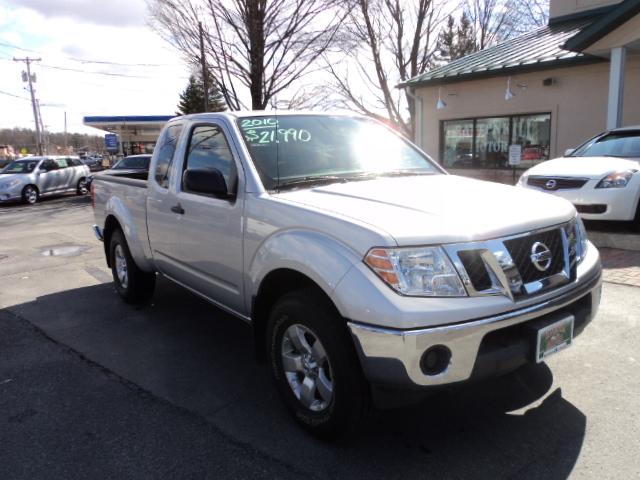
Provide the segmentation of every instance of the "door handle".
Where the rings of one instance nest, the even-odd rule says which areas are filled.
[[[171,211],[178,214],[184,214],[185,212],[185,210],[180,206],[182,205],[178,204],[171,207]]]

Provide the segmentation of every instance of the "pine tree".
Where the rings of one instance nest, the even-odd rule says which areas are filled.
[[[204,89],[203,82],[194,75],[191,75],[187,86],[184,91],[180,95],[180,100],[177,107],[178,108],[177,115],[185,115],[193,113],[200,113],[204,111]],[[210,77],[209,82],[208,108],[210,112],[224,111],[226,108],[223,97],[216,85]]]
[[[469,20],[468,16],[463,12],[457,26],[454,17],[450,15],[447,20],[446,26],[439,35],[438,40],[438,50],[440,55],[440,59],[447,62],[455,60],[463,57],[478,50],[473,26]]]

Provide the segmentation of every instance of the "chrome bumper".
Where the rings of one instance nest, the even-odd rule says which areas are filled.
[[[596,314],[599,305],[601,289],[601,269],[597,268],[588,279],[583,280],[574,288],[558,296],[543,302],[499,315],[456,324],[413,330],[396,330],[378,327],[352,322],[348,323],[366,376],[373,384],[395,386],[431,386],[448,384],[468,380],[472,375],[482,340],[487,333],[539,318],[571,305],[591,293],[591,302],[586,323]],[[435,345],[443,345],[451,351],[449,363],[443,372],[435,375],[425,375],[420,366],[421,357],[426,350]]]
[[[92,229],[96,237],[99,241],[104,241],[103,233],[101,228],[97,225],[93,224]]]

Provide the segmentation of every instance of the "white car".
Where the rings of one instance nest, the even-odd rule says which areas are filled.
[[[526,171],[519,180],[518,186],[550,193],[564,198],[572,202],[582,217],[587,220],[631,221],[635,230],[640,230],[640,126],[620,128],[606,132],[591,139],[575,150],[567,150],[564,157],[547,161],[537,165]]]

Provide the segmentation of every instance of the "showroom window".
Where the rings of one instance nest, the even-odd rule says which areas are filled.
[[[522,146],[522,160],[520,168],[528,168],[533,165],[549,158],[551,113],[516,115],[500,117],[481,117],[468,119],[441,121],[441,157],[443,166],[447,168],[465,168],[494,169],[509,168],[508,159],[509,145],[518,144]]]

